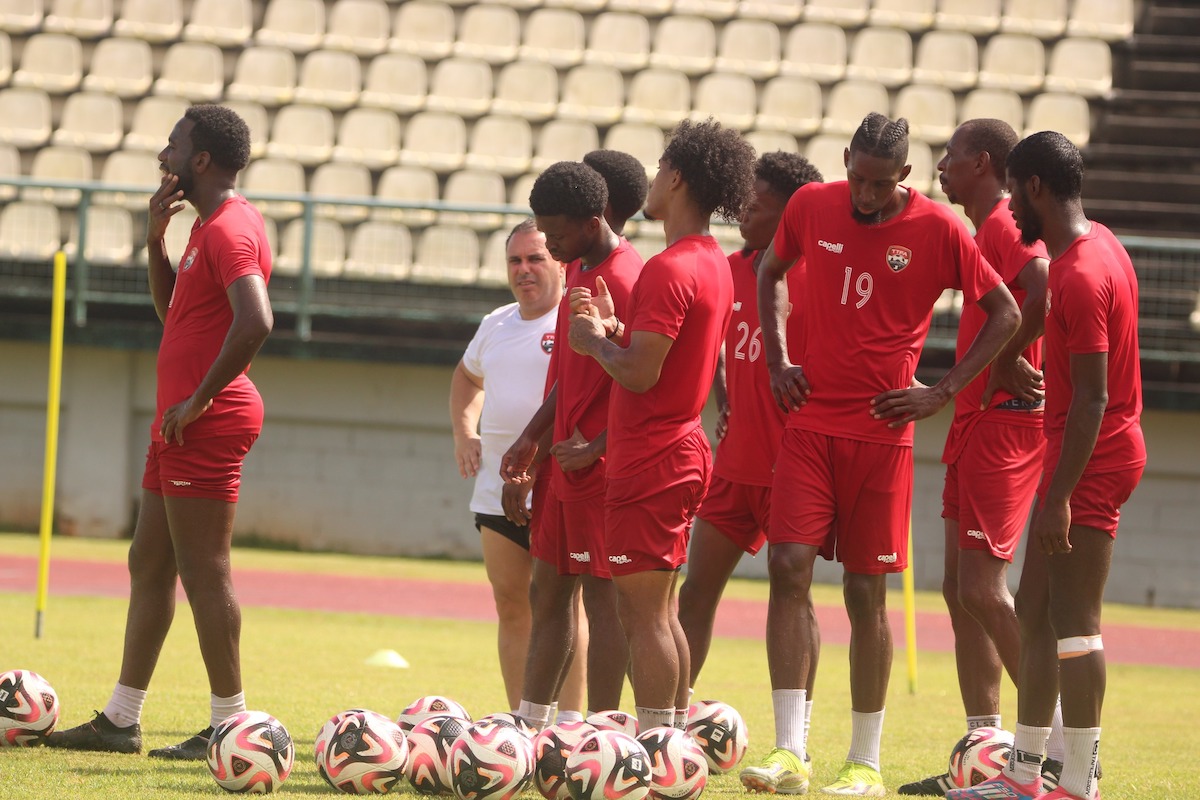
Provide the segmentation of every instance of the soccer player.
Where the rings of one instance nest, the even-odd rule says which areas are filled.
[[[1099,796],[1097,784],[1101,712],[1106,676],[1100,625],[1102,599],[1122,507],[1139,482],[1147,458],[1140,422],[1142,403],[1137,323],[1138,289],[1134,268],[1125,250],[1110,230],[1086,217],[1081,200],[1083,161],[1077,148],[1060,133],[1047,131],[1034,134],[1014,146],[1006,162],[1012,213],[1026,245],[1042,239],[1050,255],[1047,317],[1045,321],[1046,445],[1044,468],[1016,603],[1021,632],[1018,719],[1011,759],[998,779],[945,795],[956,800],[981,800],[994,797],[1090,800]],[[1066,750],[1059,786],[1043,795],[1040,769],[1056,697],[1060,691]]]
[[[799,154],[775,152],[762,155],[754,165],[753,194],[738,229],[745,242],[743,249],[727,256],[734,287],[733,311],[715,384],[720,412],[715,433],[719,442],[709,489],[692,528],[686,579],[679,591],[679,621],[686,637],[690,656],[689,688],[694,686],[709,650],[716,609],[726,585],[744,551],[754,556],[765,542],[775,455],[787,415],[774,401],[762,352],[758,318],[757,274],[790,196],[803,184],[823,181],[819,171]],[[799,317],[788,318],[789,349],[798,350]],[[789,272],[789,292],[798,296],[800,269]],[[808,705],[811,709],[811,684]]]
[[[611,378],[596,361],[560,347],[552,359],[547,399],[502,460],[501,470],[512,480],[522,479],[544,436],[552,430],[551,458],[539,470],[537,490],[545,493],[532,545],[533,581],[529,594],[533,612],[533,625],[519,715],[539,729],[547,724],[574,650],[575,602],[581,583],[590,634],[588,674],[588,709],[594,711],[618,708],[628,660],[626,643],[615,613],[616,600],[604,546],[603,500],[606,484],[606,448]],[[583,162],[559,162],[546,169],[533,184],[529,201],[552,256],[568,265],[567,287],[606,287],[619,314],[625,312],[630,292],[642,268],[642,259],[630,245],[610,228],[604,214],[611,205],[604,177]],[[559,306],[556,333],[565,338],[570,314],[569,301],[564,298]],[[645,172],[639,163],[643,184]]]
[[[1018,326],[1018,307],[951,210],[900,184],[907,175],[907,122],[872,113],[864,118],[843,155],[848,181],[802,186],[789,200],[770,252],[759,268],[759,305],[764,348],[775,398],[790,411],[776,463],[769,534],[768,656],[776,727],[776,747],[760,764],[744,768],[740,779],[749,790],[806,793],[810,777],[805,760],[804,708],[817,626],[810,596],[813,565],[818,553],[842,561],[844,598],[851,625],[852,740],[846,762],[825,794],[882,797],[879,748],[893,650],[886,614],[886,575],[906,568],[912,484],[912,422],[937,413],[993,359]],[[978,302],[987,318],[971,347],[935,386],[923,386],[913,378],[935,301],[946,288],[961,288],[969,302]],[[804,349],[791,361],[782,336],[786,298],[781,297],[785,275],[801,256],[806,279],[802,296],[793,300],[804,327]]]
[[[1013,221],[1005,191],[1005,159],[1019,138],[1007,123],[993,119],[975,119],[963,123],[952,136],[938,165],[941,184],[951,202],[961,205],[977,231],[975,239],[985,258],[1000,274],[1021,307],[1021,325],[992,364],[955,398],[954,419],[942,454],[946,467],[943,507],[945,546],[943,591],[954,629],[958,679],[966,714],[967,734],[978,727],[1001,727],[999,696],[1002,669],[1018,681],[1019,630],[1006,575],[1023,531],[1041,472],[1044,443],[1042,428],[1041,334],[1044,326],[1048,259],[1042,243],[1024,244]],[[977,305],[963,308],[958,334],[957,355],[964,355],[985,320]],[[953,786],[947,773],[900,786],[899,794],[941,796]]]
[[[627,220],[642,209],[649,188],[644,165],[634,156],[618,150],[601,149],[587,153],[582,160],[602,176],[608,189],[608,201],[603,215],[610,228],[618,235],[623,235]]]
[[[501,456],[538,406],[555,344],[555,311],[562,296],[563,265],[547,250],[545,236],[537,230],[533,219],[524,220],[512,230],[505,244],[509,283],[515,301],[499,308],[484,318],[452,375],[450,398],[450,413],[455,443],[455,455],[461,476],[476,478],[470,506],[481,538],[486,571],[492,588],[498,619],[499,660],[510,710],[520,704],[522,675],[529,644],[531,618],[529,600],[531,574],[530,533],[527,516],[516,523],[506,516],[502,494],[505,488],[499,472]],[[565,698],[567,708],[579,709],[582,698],[578,679]],[[518,499],[523,512],[528,491]]]
[[[605,547],[618,598],[618,614],[630,648],[631,676],[640,727],[672,726],[678,709],[687,706],[688,648],[674,610],[677,569],[686,559],[688,528],[707,487],[711,465],[710,447],[699,420],[731,313],[732,283],[727,260],[707,228],[714,212],[729,220],[741,216],[752,185],[753,149],[739,134],[710,120],[703,123],[680,122],[662,156],[646,200],[646,216],[663,220],[667,249],[647,262],[631,294],[627,318],[613,314],[612,299],[599,283],[595,295],[584,286],[571,289],[570,347],[595,359],[615,381],[609,414],[605,510]]]
[[[141,711],[162,645],[174,619],[176,580],[181,580],[190,605],[211,691],[209,726],[182,743],[149,751],[152,757],[201,760],[214,726],[244,708],[239,649],[241,617],[230,574],[230,547],[243,460],[261,430],[264,404],[245,371],[272,329],[273,317],[267,291],[272,259],[261,214],[235,190],[236,177],[250,159],[250,132],[244,121],[231,110],[213,104],[190,107],[175,126],[158,158],[164,178],[149,202],[148,281],[155,309],[164,326],[157,362],[157,409],[142,484],[141,504],[129,554],[130,595],[120,676],[106,708],[87,723],[50,735],[48,746],[131,753],[141,752]],[[164,245],[166,228],[187,202],[199,213],[184,253],[174,254],[177,273]]]

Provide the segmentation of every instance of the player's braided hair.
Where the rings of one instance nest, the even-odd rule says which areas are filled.
[[[536,233],[538,230],[535,219],[530,217],[524,219],[512,228],[507,237],[505,243],[507,247],[513,237],[519,234],[526,233]]]
[[[597,171],[603,178],[608,188],[608,197],[615,218],[623,222],[627,220],[643,208],[648,191],[648,181],[645,168],[637,158],[622,151],[606,149],[590,151],[583,158],[583,162]]]
[[[800,187],[810,182],[823,183],[823,178],[819,170],[804,157],[796,153],[781,151],[763,153],[755,164],[754,171],[755,180],[763,180],[772,191],[784,198],[789,198]]]
[[[716,214],[725,220],[731,222],[740,218],[751,194],[753,182],[754,149],[737,130],[723,127],[711,117],[703,122],[698,123],[685,120],[677,126],[662,157],[670,167],[679,171],[693,201],[708,214]]]
[[[249,164],[251,149],[251,137],[248,125],[236,112],[223,106],[212,104],[202,104],[189,107],[185,112],[185,118],[192,121],[191,141],[195,152],[207,151],[217,166],[238,173]]]
[[[1010,125],[1002,120],[987,118],[979,118],[965,121],[959,130],[968,153],[974,155],[984,152],[988,152],[995,177],[1003,184],[1005,178],[1005,165],[1009,153],[1017,142],[1019,138]]]
[[[906,118],[900,118],[893,121],[881,113],[871,112],[863,120],[851,139],[850,150],[881,158],[887,158],[901,165],[907,163],[909,126]]]
[[[1054,131],[1041,131],[1031,135],[1016,144],[1007,157],[1007,169],[1010,176],[1022,184],[1036,174],[1054,197],[1062,200],[1074,200],[1081,196],[1084,167],[1082,156],[1077,147],[1062,134]]]
[[[551,165],[538,176],[531,189],[528,203],[536,216],[565,216],[572,219],[583,219],[602,216],[608,203],[608,189],[603,177],[595,170],[583,162],[561,161]]]

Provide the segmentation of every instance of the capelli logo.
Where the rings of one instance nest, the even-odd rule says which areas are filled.
[[[877,556],[877,560],[882,563],[889,564],[893,564],[897,562],[898,558],[897,553],[894,552],[890,554],[881,555]]]
[[[843,253],[844,243],[832,243],[822,239],[818,241],[818,245],[832,253],[839,254]]]

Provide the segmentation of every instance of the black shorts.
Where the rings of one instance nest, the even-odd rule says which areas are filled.
[[[477,530],[486,527],[498,533],[528,551],[530,547],[530,530],[528,526],[516,525],[504,516],[475,513],[475,526]]]

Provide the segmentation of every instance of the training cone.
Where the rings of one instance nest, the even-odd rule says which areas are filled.
[[[385,649],[377,651],[367,658],[365,662],[368,665],[403,669],[410,666],[409,662],[401,655],[397,651],[389,649]]]

